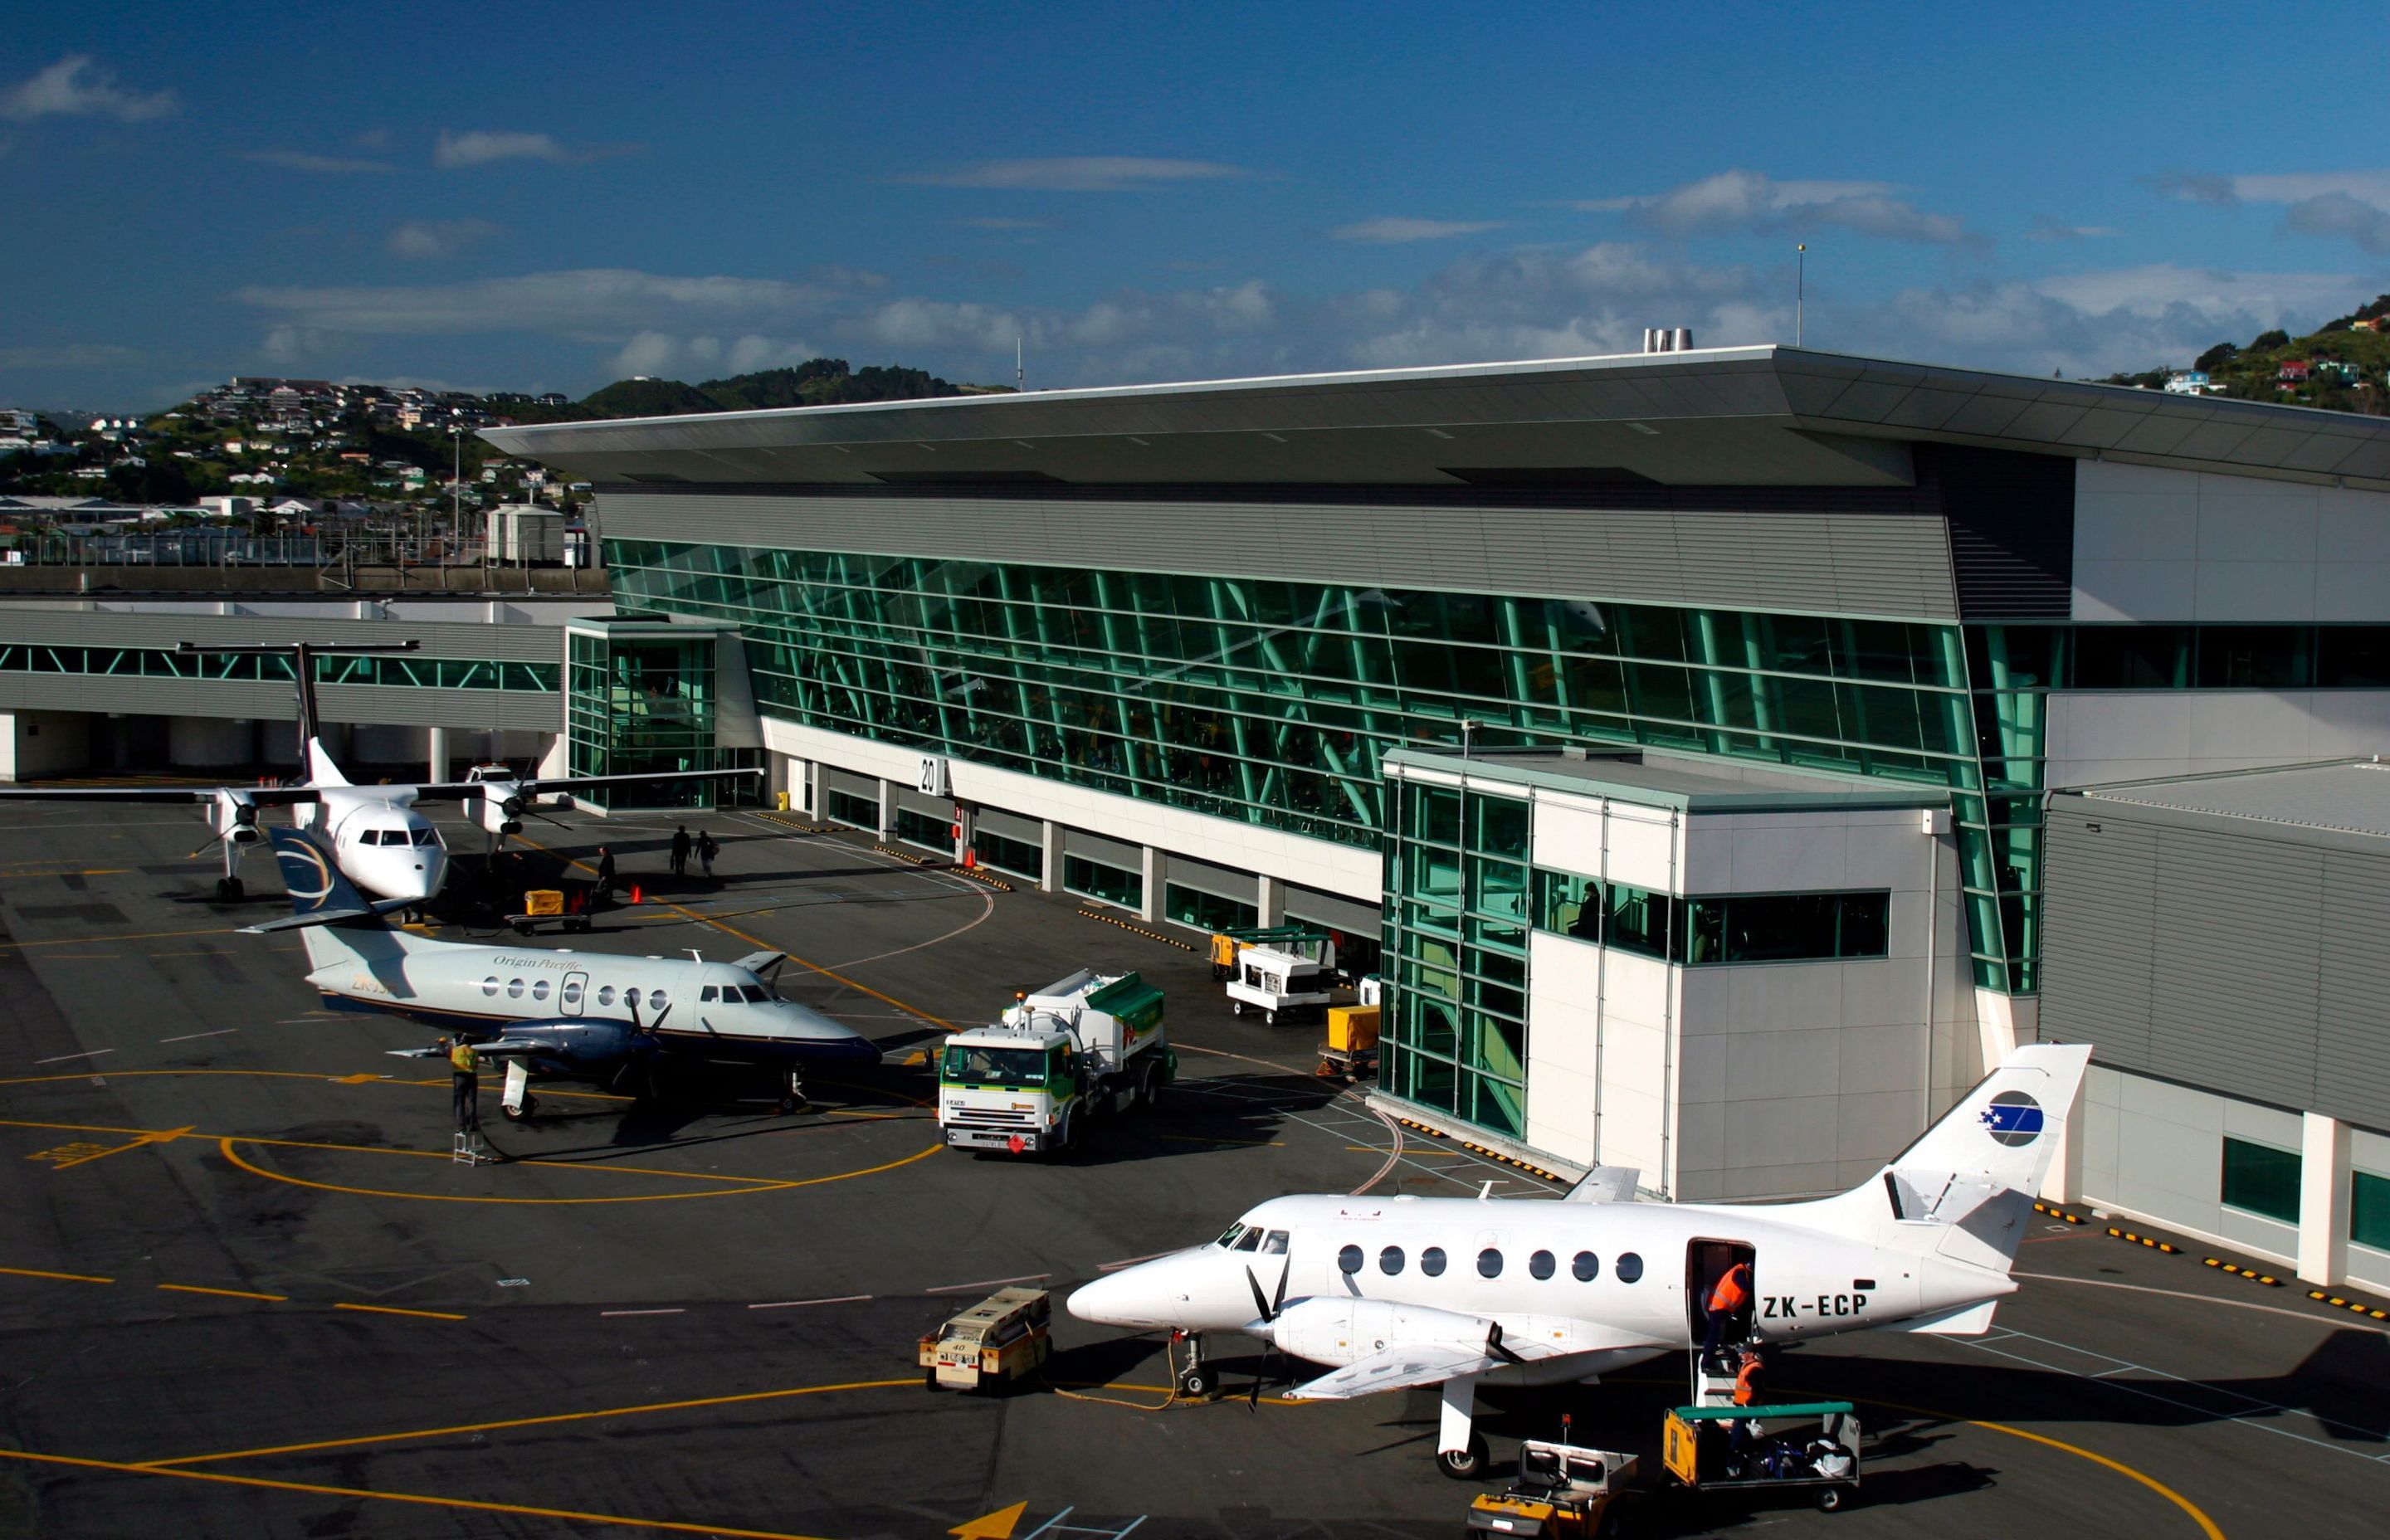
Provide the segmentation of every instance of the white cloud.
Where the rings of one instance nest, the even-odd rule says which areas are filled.
[[[394,227],[386,239],[386,248],[393,256],[412,260],[439,260],[453,256],[466,247],[502,233],[501,226],[476,218],[448,221],[408,221]]]
[[[1897,189],[1886,183],[1808,180],[1777,181],[1758,172],[1736,169],[1715,173],[1657,195],[1621,197],[1579,201],[1574,206],[1590,212],[1622,212],[1645,226],[1677,237],[1756,230],[1800,231],[1832,225],[1883,238],[1951,246],[1982,244],[1982,239],[1954,216],[1928,212],[1888,195]]]
[[[1399,216],[1376,218],[1342,226],[1329,232],[1331,239],[1375,243],[1405,243],[1450,237],[1503,228],[1502,223],[1443,221]]]
[[[328,174],[393,173],[400,168],[391,163],[365,159],[332,156],[304,151],[270,149],[248,152],[244,159],[293,170]]]
[[[552,163],[579,163],[637,152],[642,147],[632,144],[571,148],[546,133],[471,131],[459,133],[443,130],[438,136],[433,150],[433,164],[442,169],[467,169],[516,159]]]
[[[805,341],[748,333],[726,342],[713,334],[681,338],[653,330],[637,333],[613,356],[610,365],[615,379],[632,376],[712,378],[797,366],[820,354]]]
[[[2120,313],[2148,319],[2178,312],[2226,321],[2256,323],[2251,332],[2283,325],[2289,320],[2310,315],[2319,320],[2353,303],[2368,280],[2351,274],[2235,273],[2158,263],[2049,277],[2039,280],[2032,289],[2087,316],[2104,317]]]
[[[253,286],[236,291],[235,299],[293,323],[351,333],[428,336],[523,332],[615,340],[647,328],[687,336],[692,327],[735,324],[747,319],[817,315],[841,298],[842,291],[829,285],[724,276],[677,276],[613,268],[530,274],[450,285],[314,288]]]
[[[2220,207],[2255,203],[2285,206],[2280,233],[2343,237],[2369,254],[2390,254],[2390,168],[2340,172],[2236,174],[2173,171],[2148,179],[2160,192],[2176,199]]]
[[[90,55],[70,55],[24,81],[0,90],[0,116],[21,122],[52,116],[106,116],[131,123],[173,114],[180,105],[172,90],[145,95],[121,87],[107,71],[96,68]]]
[[[2113,227],[2087,225],[2070,225],[2049,216],[2040,216],[2024,234],[2024,238],[2038,242],[2073,242],[2089,239],[2114,237],[2122,232]]]
[[[2285,212],[2282,228],[2289,232],[2345,237],[2369,254],[2390,254],[2390,211],[2345,193],[2334,192],[2304,199],[2290,205]]]
[[[898,181],[927,186],[1018,190],[1118,191],[1174,181],[1230,179],[1249,174],[1240,167],[1200,160],[1124,157],[1067,157],[990,160],[899,177]]]
[[[292,325],[278,325],[269,328],[261,342],[260,351],[266,359],[279,365],[291,365],[335,353],[342,346],[344,340],[340,334],[319,328]]]

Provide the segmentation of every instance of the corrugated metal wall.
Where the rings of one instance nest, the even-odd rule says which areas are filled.
[[[171,649],[186,640],[199,644],[305,641],[327,643],[420,640],[422,656],[560,663],[564,654],[560,624],[494,624],[482,622],[307,619],[257,615],[219,616],[198,614],[81,610],[11,604],[0,607],[0,638],[9,642]]]
[[[2062,794],[2052,798],[2048,828],[2041,1032],[2049,1039],[2093,1043],[2098,1061],[2286,1110],[2319,1111],[2374,1128],[2390,1128],[2390,841],[2124,805],[2111,801]]]
[[[1931,514],[1770,508],[1642,509],[1610,507],[1426,506],[1393,503],[1200,501],[1017,496],[747,495],[648,489],[601,493],[598,518],[608,540],[689,541],[892,556],[913,556],[1225,576],[1251,575],[1305,582],[1921,619],[1955,619],[1958,610],[1944,521]]]
[[[294,687],[285,682],[183,680],[146,676],[0,673],[0,710],[58,710],[145,715],[294,720]],[[534,731],[552,734],[563,731],[564,696],[560,693],[381,686],[326,686],[318,687],[318,707],[325,720],[338,723]]]

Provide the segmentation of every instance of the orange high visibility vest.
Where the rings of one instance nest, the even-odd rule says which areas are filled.
[[[1737,1406],[1748,1406],[1755,1404],[1758,1396],[1757,1383],[1764,1370],[1763,1365],[1755,1359],[1743,1364],[1737,1374],[1733,1401]]]
[[[1723,1276],[1712,1290],[1707,1308],[1713,1313],[1740,1311],[1748,1302],[1750,1297],[1745,1281],[1751,1273],[1748,1264],[1738,1263]]]

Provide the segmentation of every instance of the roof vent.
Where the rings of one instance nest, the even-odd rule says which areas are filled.
[[[1642,351],[1646,354],[1674,352],[1690,351],[1693,346],[1691,330],[1684,327],[1667,328],[1644,328]]]

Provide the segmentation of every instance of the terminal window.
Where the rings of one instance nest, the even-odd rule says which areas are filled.
[[[1209,932],[1255,927],[1259,922],[1258,905],[1225,897],[1176,883],[1165,884],[1165,916],[1173,922]]]
[[[2352,1183],[2349,1238],[2354,1242],[2380,1251],[2390,1251],[2390,1177],[2357,1170],[2352,1174]]]
[[[2299,1220],[2302,1157],[2296,1152],[2227,1136],[2222,1141],[2221,1200],[2225,1205],[2295,1226]]]
[[[880,806],[878,801],[834,789],[827,790],[825,800],[827,815],[832,820],[876,832],[879,825]]]
[[[984,865],[1031,881],[1042,881],[1044,878],[1043,850],[1039,845],[994,833],[983,826],[974,833],[974,849]]]
[[[1066,855],[1063,864],[1063,886],[1067,891],[1124,908],[1141,909],[1143,895],[1143,875],[1077,855]]]

